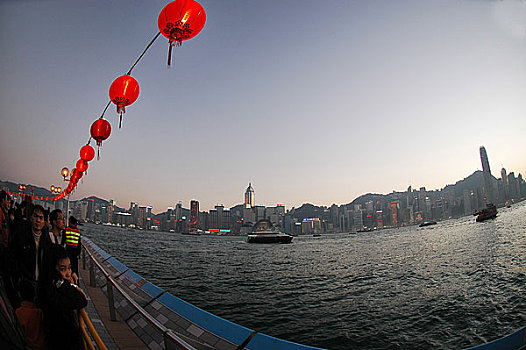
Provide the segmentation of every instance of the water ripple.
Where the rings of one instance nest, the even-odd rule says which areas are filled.
[[[144,231],[129,232],[123,229],[86,225],[82,232],[101,247],[153,283],[206,310],[229,320],[270,335],[301,343],[333,349],[455,349],[476,345],[509,333],[526,324],[526,295],[525,290],[526,270],[526,204],[519,204],[510,209],[501,209],[497,218],[491,222],[475,223],[472,217],[442,222],[430,229],[413,227],[376,231],[369,234],[350,235],[340,234],[321,237],[296,237],[291,245],[249,245],[240,237],[199,237]]]

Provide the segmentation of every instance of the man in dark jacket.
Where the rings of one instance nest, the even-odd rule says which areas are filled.
[[[44,227],[45,223],[44,216],[44,208],[38,205],[34,205],[30,218],[30,224],[19,227],[15,233],[9,247],[9,252],[12,269],[12,275],[13,281],[16,287],[22,279],[26,280],[32,283],[36,290],[37,281],[43,276],[49,273],[49,265],[47,267],[45,255],[49,249],[50,242],[47,228]]]

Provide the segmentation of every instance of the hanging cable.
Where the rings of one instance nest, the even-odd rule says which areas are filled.
[[[100,117],[100,118],[104,118],[103,117],[109,107],[110,103],[111,105],[111,100],[110,100],[105,107]]]
[[[152,39],[143,52],[135,62],[129,70],[127,74],[130,75],[132,71],[139,61],[140,61],[147,51],[159,36],[162,33],[158,32],[153,39]]]

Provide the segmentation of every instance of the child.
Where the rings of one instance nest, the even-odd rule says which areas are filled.
[[[84,349],[81,333],[75,319],[74,310],[79,310],[87,306],[87,299],[85,293],[77,286],[70,283],[72,273],[70,260],[65,251],[61,249],[53,259],[54,270],[42,287],[42,299],[47,338],[47,345],[49,349],[59,349],[70,350]]]
[[[45,336],[42,325],[42,310],[35,306],[35,291],[33,286],[29,281],[23,280],[20,284],[20,292],[22,299],[21,306],[16,310],[16,314],[24,330],[27,341],[32,350],[44,348]]]

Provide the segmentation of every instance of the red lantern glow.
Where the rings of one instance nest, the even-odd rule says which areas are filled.
[[[85,172],[88,168],[88,162],[84,160],[80,159],[76,162],[76,169],[81,172]]]
[[[98,118],[92,125],[90,130],[91,134],[91,137],[96,140],[98,148],[97,152],[98,154],[98,158],[100,158],[100,146],[102,145],[102,141],[106,140],[110,135],[111,133],[111,127],[110,123],[106,120],[101,118]]]
[[[125,113],[125,106],[130,105],[136,101],[139,95],[139,84],[132,76],[128,75],[123,75],[114,80],[110,87],[109,91],[109,95],[110,99],[117,107],[117,111],[120,115],[120,119],[119,128],[121,127],[122,118],[122,114]]]
[[[193,0],[175,0],[165,6],[158,16],[158,27],[162,35],[169,39],[169,44],[168,67],[171,63],[171,55],[173,44],[180,46],[184,40],[190,39],[196,36],[204,27],[206,20],[206,14],[202,6],[197,2]]]
[[[94,149],[88,144],[81,147],[80,152],[80,158],[85,161],[88,162],[94,159],[95,153]]]

